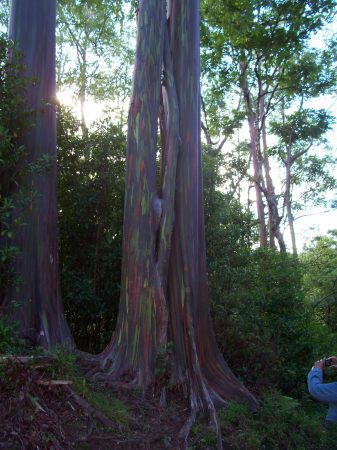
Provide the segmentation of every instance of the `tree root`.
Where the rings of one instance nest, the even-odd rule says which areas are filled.
[[[179,433],[179,437],[182,441],[184,445],[184,448],[187,448],[187,443],[190,432],[195,422],[197,414],[197,409],[196,407],[192,407],[190,415],[181,429]]]
[[[88,416],[87,432],[86,435],[79,438],[75,441],[76,443],[85,442],[91,438],[94,428],[94,423],[91,417]]]
[[[197,416],[199,412],[199,408],[195,405],[191,405],[191,410],[190,415],[184,424],[179,433],[179,437],[184,445],[184,450],[188,448],[188,441],[191,430],[193,426],[196,421]],[[219,422],[214,406],[213,405],[213,410],[209,411],[209,415],[212,427],[216,434],[217,438],[217,450],[223,450],[221,430]]]

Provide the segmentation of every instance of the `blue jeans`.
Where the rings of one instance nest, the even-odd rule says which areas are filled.
[[[323,384],[323,373],[321,369],[313,367],[308,374],[308,389],[310,394],[316,399],[322,402],[325,402],[329,404],[328,414],[327,412],[326,420],[330,422],[337,422],[337,382],[327,383]]]

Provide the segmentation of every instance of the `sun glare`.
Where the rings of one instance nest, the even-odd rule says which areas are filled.
[[[85,103],[84,108],[84,112],[86,124],[89,126],[94,122],[100,119],[104,115],[104,111],[108,106],[107,102],[98,102],[93,100],[89,98]],[[57,92],[57,98],[61,104],[71,108],[77,118],[80,119],[81,115],[81,109],[79,100],[75,98],[71,92],[66,90],[61,91]]]

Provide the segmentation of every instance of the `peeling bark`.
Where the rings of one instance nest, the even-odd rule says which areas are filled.
[[[190,388],[191,402],[195,402],[198,407],[210,412],[215,404],[221,404],[234,399],[248,402],[252,407],[256,406],[256,401],[236,379],[225,362],[216,344],[210,320],[208,302],[204,224],[200,129],[200,109],[199,4],[198,0],[188,1],[180,1],[174,0],[170,13],[170,34],[175,76],[179,102],[180,120],[181,148],[178,165],[175,207],[176,219],[174,225],[169,273],[169,290],[168,294],[170,317],[170,329],[173,339],[177,372],[181,380],[187,378]]]
[[[154,360],[159,348],[165,346],[167,323],[169,339],[173,342],[176,381],[188,387],[191,405],[191,417],[181,432],[181,439],[185,441],[198,411],[202,411],[208,415],[218,435],[218,448],[221,448],[220,430],[215,409],[231,400],[243,401],[255,410],[259,403],[235,377],[227,365],[216,344],[209,313],[206,268],[200,130],[200,71],[199,0],[171,0],[166,14],[166,1],[142,0],[139,5],[137,45],[132,100],[129,116],[124,223],[123,256],[120,307],[116,330],[108,347],[99,355],[88,360],[92,365],[91,376],[111,382],[126,375],[144,389],[153,379]],[[161,141],[161,175],[159,188],[156,175],[157,133],[158,115],[160,119]]]
[[[12,243],[20,249],[21,254],[16,261],[16,270],[22,279],[19,291],[13,290],[7,294],[4,307],[6,312],[20,324],[20,334],[34,344],[41,345],[49,349],[58,344],[71,347],[73,343],[64,315],[59,282],[59,263],[57,239],[56,163],[56,126],[55,97],[56,93],[55,50],[56,0],[29,0],[12,0],[11,5],[9,36],[17,45],[23,56],[24,69],[22,75],[36,81],[27,88],[25,94],[28,106],[33,112],[34,125],[19,138],[19,142],[26,147],[28,163],[36,163],[42,156],[47,156],[50,160],[48,169],[37,174],[27,175],[23,182],[37,191],[38,197],[25,218],[26,225],[21,227]]]
[[[166,193],[165,184],[170,188],[172,175],[171,171],[172,157],[166,149],[162,157],[163,165],[163,185],[161,195],[157,191],[156,168],[157,138],[157,129],[161,92],[161,79],[164,49],[165,21],[165,3],[154,0],[144,0],[139,4],[138,21],[138,31],[134,73],[132,98],[129,112],[124,217],[123,234],[123,248],[120,305],[116,329],[111,341],[103,353],[96,358],[103,373],[96,373],[96,378],[107,378],[112,381],[126,374],[132,375],[136,384],[145,387],[152,381],[157,342],[165,343],[167,323],[165,310],[166,306],[164,297],[165,281],[161,277],[165,259],[161,255],[166,245],[167,229],[173,220],[172,209],[168,209],[169,203]]]

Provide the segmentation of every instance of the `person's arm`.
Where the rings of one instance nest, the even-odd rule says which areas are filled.
[[[325,362],[325,358],[316,362],[311,370],[308,375],[308,389],[310,394],[315,398],[320,401],[329,402],[337,402],[337,382],[323,384],[323,369]]]

